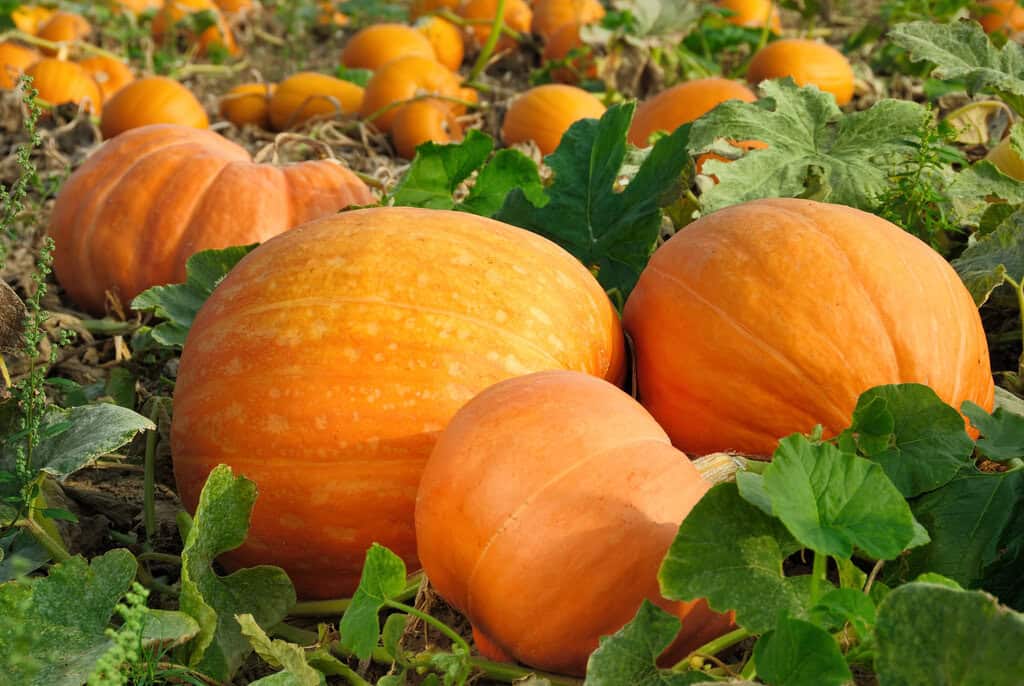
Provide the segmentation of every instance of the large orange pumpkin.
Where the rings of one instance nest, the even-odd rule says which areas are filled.
[[[38,98],[53,105],[72,103],[79,105],[94,114],[99,114],[102,109],[102,94],[99,86],[86,69],[78,64],[54,58],[44,58],[34,63],[24,72],[33,78],[33,86],[38,92]]]
[[[87,37],[91,32],[91,27],[88,21],[80,15],[69,12],[58,11],[54,13],[40,29],[37,34],[39,38],[58,43],[67,43]],[[58,50],[50,48],[43,48],[43,53],[54,57],[58,54]]]
[[[464,18],[471,21],[471,30],[478,45],[483,47],[491,33],[491,28],[497,12],[497,0],[464,0],[458,10],[458,14]],[[522,0],[506,0],[504,11],[504,25],[513,30],[522,33],[529,32],[533,14],[529,4]],[[515,42],[508,36],[501,36],[496,45],[496,50],[508,50],[516,46]]]
[[[559,84],[547,84],[530,89],[514,100],[506,113],[501,132],[502,140],[507,144],[523,142],[533,140],[544,155],[549,154],[556,149],[563,135],[574,122],[586,118],[599,118],[605,113],[605,107],[594,95],[577,87]]]
[[[608,382],[576,372],[548,371],[507,380],[487,389],[463,406],[442,433],[424,471],[416,503],[416,531],[422,565],[434,588],[450,603],[469,616],[481,651],[498,658],[502,652],[534,668],[581,675],[600,636],[613,634],[632,618],[645,597],[681,617],[684,626],[671,652],[678,658],[730,629],[731,619],[710,611],[705,602],[671,603],[660,596],[657,572],[681,522],[710,486],[639,403]]]
[[[269,128],[270,124],[269,112],[271,99],[276,89],[276,84],[260,83],[245,83],[234,87],[220,100],[219,109],[221,116],[237,126],[254,125],[263,128]]]
[[[536,0],[533,5],[533,13],[531,25],[532,32],[540,35],[548,41],[558,31],[567,24],[586,24],[599,21],[605,14],[604,8],[598,0]]]
[[[174,124],[201,129],[207,128],[209,124],[208,117],[203,107],[189,89],[173,79],[160,76],[152,76],[137,80],[119,90],[105,106],[101,120],[101,128],[104,138],[112,138],[128,130],[154,124]]]
[[[306,162],[280,168],[266,164],[254,164],[245,149],[212,132],[174,125],[152,125],[129,131],[104,144],[68,179],[59,194],[51,217],[50,233],[55,241],[54,269],[59,282],[78,305],[92,313],[104,312],[106,291],[115,292],[124,304],[149,286],[183,281],[186,259],[197,251],[263,241],[298,224],[334,212],[349,205],[370,203],[374,199],[365,185],[348,170],[331,160]]]
[[[199,56],[206,55],[212,47],[218,46],[231,55],[238,55],[241,51],[236,42],[230,27],[217,6],[212,0],[164,0],[163,8],[153,17],[151,29],[155,42],[162,43],[170,33],[185,39],[190,46],[196,45]],[[186,27],[188,17],[199,12],[207,12],[214,17],[215,23],[202,31],[197,37]]]
[[[974,15],[981,25],[986,33],[1001,31],[1010,35],[1024,30],[1024,9],[1018,4],[1017,0],[984,0],[978,4]]]
[[[111,98],[115,93],[135,79],[134,75],[131,69],[126,63],[108,56],[94,56],[77,61],[93,76],[99,86],[105,102]]]
[[[720,77],[709,77],[679,84],[643,101],[637,108],[629,133],[629,141],[639,147],[647,146],[650,135],[660,130],[671,133],[683,124],[694,121],[723,102],[734,99],[752,103],[757,97],[743,84]]]
[[[410,56],[389,62],[376,72],[367,85],[365,96],[360,111],[362,118],[373,117],[371,123],[383,132],[390,132],[392,123],[397,113],[395,109],[384,109],[394,104],[427,93],[456,98],[475,97],[475,91],[461,88],[459,76],[432,59]],[[453,112],[461,113],[462,108],[454,107]]]
[[[175,391],[172,448],[176,480],[185,506],[193,509],[208,472],[223,462],[255,481],[260,490],[245,546],[221,558],[232,568],[267,562],[286,569],[301,598],[349,596],[357,585],[365,552],[373,541],[386,545],[417,569],[413,514],[420,473],[441,430],[464,403],[486,387],[506,378],[545,369],[572,369],[610,378],[622,377],[623,341],[615,311],[598,283],[577,260],[554,244],[530,232],[468,213],[400,207],[352,210],[288,232],[253,251],[226,278],[199,312],[184,347]]]
[[[838,105],[843,106],[851,101],[854,89],[854,74],[848,59],[835,48],[824,43],[807,39],[785,39],[770,43],[756,53],[749,66],[746,76],[749,83],[757,84],[764,80],[791,76],[799,86],[814,85],[820,89],[833,94]]]
[[[930,385],[945,402],[957,408],[967,399],[989,409],[993,406],[993,384],[985,335],[973,300],[951,266],[926,244],[885,220],[853,208],[800,199],[773,199],[748,202],[717,211],[687,226],[656,251],[625,306],[624,322],[635,343],[640,398],[682,451],[699,454],[725,449],[769,456],[780,437],[823,425],[828,436],[848,426],[859,394],[875,385],[914,382]]]
[[[40,59],[39,53],[33,49],[11,42],[0,42],[0,89],[9,89],[14,88],[20,75],[30,66]]]
[[[364,99],[364,89],[353,83],[315,72],[300,72],[281,81],[273,92],[269,105],[269,118],[272,125],[276,130],[290,129],[314,117],[345,114],[358,111]]]
[[[348,68],[363,68],[375,71],[388,62],[400,57],[416,56],[435,60],[435,53],[430,41],[422,33],[407,25],[390,23],[381,23],[369,26],[359,31],[348,40],[342,53],[342,63]]]
[[[776,34],[781,33],[781,23],[777,7],[772,0],[718,0],[716,5],[733,13],[725,20],[736,26],[762,28],[767,23],[771,31]]]

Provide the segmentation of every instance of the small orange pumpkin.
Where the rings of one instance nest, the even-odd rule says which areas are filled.
[[[73,301],[90,313],[103,313],[107,291],[116,293],[125,304],[147,287],[184,280],[186,259],[197,251],[263,241],[308,220],[334,213],[348,205],[373,203],[373,197],[363,182],[334,160],[304,162],[279,168],[268,164],[254,164],[247,150],[210,131],[165,124],[133,129],[105,143],[63,184],[51,216],[50,235],[55,239],[54,272]]]
[[[54,105],[74,103],[94,114],[99,114],[102,110],[102,93],[97,83],[85,68],[76,63],[52,58],[45,58],[36,62],[24,72],[33,78],[33,86],[38,92],[38,97],[45,102]]]
[[[416,501],[416,532],[421,563],[436,592],[470,618],[479,650],[492,657],[514,657],[530,667],[582,676],[600,637],[610,635],[631,620],[645,597],[673,613],[684,622],[669,656],[678,659],[731,628],[731,617],[712,612],[703,600],[683,604],[662,599],[657,572],[681,522],[711,486],[639,403],[607,381],[574,371],[545,371],[505,380],[483,391],[462,407],[441,434],[424,470]]]
[[[382,132],[390,132],[392,122],[396,114],[394,109],[382,111],[394,103],[405,101],[422,94],[431,94],[464,99],[471,94],[475,96],[475,91],[461,88],[459,76],[434,60],[421,57],[409,56],[390,62],[377,71],[368,83],[360,114],[364,118],[373,116],[371,123]],[[459,115],[464,110],[456,105],[452,111]]]
[[[543,155],[551,154],[557,147],[563,135],[574,122],[586,118],[600,118],[606,109],[599,99],[592,94],[577,87],[559,84],[546,84],[528,90],[513,101],[505,116],[501,132],[502,140],[507,144],[518,143],[534,140]]]
[[[983,0],[978,5],[974,16],[979,22],[986,33],[992,33],[1000,31],[1010,35],[1024,30],[1024,10],[1016,0]]]
[[[799,86],[814,85],[822,90],[833,94],[839,107],[848,104],[852,98],[854,89],[854,73],[848,60],[840,51],[824,43],[806,39],[784,39],[770,43],[756,53],[750,64],[746,75],[748,82],[755,85],[764,80],[791,76]]]
[[[215,0],[218,7],[222,12],[229,14],[234,14],[249,11],[255,6],[254,0]]]
[[[17,29],[30,35],[36,35],[42,27],[53,15],[55,11],[48,8],[32,5],[21,5],[11,12],[11,18]]]
[[[155,41],[160,44],[172,33],[182,36],[190,45],[194,44],[198,46],[198,55],[205,56],[211,47],[219,46],[233,56],[241,53],[230,28],[217,6],[212,0],[164,0],[163,8],[154,16],[151,29]],[[215,23],[207,28],[198,36],[193,35],[190,31],[182,29],[180,24],[191,15],[200,12],[209,12],[215,17]]]
[[[69,43],[73,41],[86,38],[91,32],[91,27],[88,21],[80,15],[69,12],[59,11],[54,13],[44,25],[38,30],[37,37],[57,43]],[[43,53],[50,56],[58,55],[58,50],[49,48],[42,48]]]
[[[0,43],[0,89],[10,89],[15,87],[19,76],[29,67],[40,59],[39,53],[33,49],[8,41]]]
[[[597,74],[596,63],[590,47],[582,41],[580,35],[581,23],[569,23],[556,30],[546,43],[544,49],[543,56],[546,61],[558,61],[565,60],[573,49],[579,49],[583,54],[573,59],[568,66],[553,69],[551,73],[552,79],[561,83],[573,84],[578,82],[581,75],[590,78],[595,78]]]
[[[439,17],[432,16],[421,18],[415,25],[416,30],[426,37],[431,44],[437,61],[454,72],[458,70],[462,63],[464,56],[464,46],[463,35],[460,29],[449,21]]]
[[[598,0],[536,0],[533,5],[533,15],[531,25],[532,32],[540,35],[547,40],[551,40],[555,33],[568,24],[578,24],[583,25],[599,21],[605,16],[605,9]]]
[[[472,21],[471,29],[478,46],[483,46],[491,32],[491,25],[496,16],[497,8],[497,0],[464,0],[457,13],[465,19]],[[529,33],[533,13],[529,5],[523,0],[506,0],[504,15],[504,25],[513,30],[522,33]],[[503,36],[497,41],[496,50],[509,50],[515,47],[516,43],[508,36]]]
[[[435,60],[435,53],[430,41],[422,33],[411,27],[402,24],[382,23],[369,26],[359,31],[348,40],[342,53],[342,63],[348,68],[363,68],[375,71],[388,62],[404,56],[416,56]]]
[[[993,384],[986,338],[975,303],[953,268],[932,248],[897,226],[874,215],[845,206],[800,199],[768,199],[742,203],[708,214],[674,235],[656,251],[626,303],[623,320],[634,341],[639,398],[680,449],[698,455],[727,449],[760,456],[771,456],[779,438],[822,425],[828,437],[847,427],[860,394],[876,385],[914,382],[930,385],[943,401],[957,408],[968,399],[989,410],[994,404]]]
[[[128,84],[134,81],[135,77],[129,66],[120,60],[105,56],[95,56],[78,60],[78,63],[88,71],[96,81],[100,88],[105,102],[109,100],[115,93]]]
[[[718,0],[716,5],[734,13],[725,20],[735,26],[758,28],[764,27],[766,22],[773,33],[777,34],[781,33],[781,22],[777,7],[772,0]]]
[[[173,124],[205,130],[210,124],[205,110],[190,90],[175,80],[160,76],[152,76],[137,80],[118,91],[105,106],[101,122],[101,128],[104,138],[112,138],[128,130],[154,124]]]
[[[278,131],[292,128],[312,118],[322,116],[353,113],[359,110],[364,98],[364,89],[353,83],[315,72],[299,72],[280,82],[270,98],[269,117],[272,126]]]
[[[270,101],[276,89],[275,84],[263,83],[246,83],[234,87],[220,100],[219,109],[221,116],[239,127],[251,125],[266,129],[270,127]]]
[[[741,83],[719,77],[712,77],[690,81],[676,85],[640,103],[636,110],[629,134],[629,141],[639,147],[647,146],[651,135],[660,130],[671,133],[683,124],[694,121],[723,102],[734,99],[750,103],[756,100],[754,93]]]
[[[428,99],[411,102],[399,108],[392,123],[391,134],[397,152],[403,157],[411,160],[415,155],[416,149],[420,144],[430,141],[437,143],[447,143],[461,141],[463,137],[463,129],[453,114],[448,103]]]

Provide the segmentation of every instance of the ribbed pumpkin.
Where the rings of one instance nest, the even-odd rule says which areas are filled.
[[[20,75],[29,67],[41,58],[39,53],[33,49],[6,41],[0,44],[0,89],[7,89],[14,88]]]
[[[986,159],[992,163],[1001,171],[1005,174],[1020,181],[1024,181],[1024,161],[1013,149],[1008,137],[999,143],[986,155]]]
[[[524,33],[529,32],[533,14],[530,6],[523,0],[506,0],[504,12],[504,19],[505,25],[517,32]],[[464,0],[457,11],[459,15],[468,20],[488,20],[492,23],[497,14],[497,0]],[[473,23],[470,28],[478,46],[483,46],[491,32],[491,23]],[[496,50],[510,50],[517,44],[508,36],[503,36],[497,41]]]
[[[984,0],[978,4],[974,15],[981,25],[986,33],[1001,31],[1010,35],[1024,30],[1024,9],[1014,0]]]
[[[238,55],[241,51],[236,42],[229,26],[215,3],[210,0],[164,0],[163,8],[154,16],[151,28],[154,39],[157,43],[162,43],[171,33],[186,40],[189,48],[197,44],[200,57],[206,55],[212,46],[218,46],[232,55]],[[200,12],[209,12],[216,18],[215,24],[207,28],[197,37],[185,27],[187,16]]]
[[[348,40],[342,53],[342,62],[346,67],[369,69],[375,71],[388,62],[401,57],[412,56],[435,59],[435,53],[430,41],[421,33],[408,25],[389,23],[382,23],[369,26],[359,31]]]
[[[615,632],[630,620],[646,597],[683,619],[682,631],[670,653],[679,658],[731,628],[731,618],[711,612],[704,601],[675,603],[662,599],[656,574],[682,520],[711,486],[638,402],[608,382],[574,371],[546,371],[510,379],[492,386],[468,402],[449,423],[428,460],[418,492],[415,518],[420,561],[435,590],[472,621],[479,649],[495,659],[505,654],[530,666],[555,672],[582,675],[599,638]]]
[[[807,39],[785,39],[770,43],[756,53],[749,66],[746,77],[751,84],[757,84],[764,80],[791,76],[799,86],[814,85],[820,89],[833,94],[839,106],[846,105],[852,98],[854,87],[854,74],[850,63],[842,53],[827,44]]]
[[[546,61],[558,61],[565,60],[574,49],[584,53],[570,61],[567,66],[555,68],[551,73],[552,79],[561,83],[573,84],[578,82],[581,76],[594,79],[597,75],[595,59],[589,48],[582,40],[580,36],[581,23],[570,23],[564,25],[553,33],[544,46],[543,56]]]
[[[37,37],[60,44],[86,38],[91,32],[91,27],[88,21],[80,15],[69,12],[58,11],[54,13],[38,31]],[[43,53],[52,56],[58,55],[58,50],[49,48],[42,48]]]
[[[650,135],[660,130],[671,133],[682,124],[694,121],[723,102],[733,99],[749,102],[756,101],[756,96],[743,84],[718,76],[681,83],[642,102],[637,108],[629,133],[629,142],[641,147],[647,146]]]
[[[98,84],[105,102],[122,88],[133,81],[135,77],[130,67],[122,61],[106,56],[94,56],[77,61]]]
[[[781,33],[781,23],[778,11],[772,0],[718,0],[716,4],[722,8],[734,13],[725,20],[736,26],[759,28],[763,27],[767,23],[771,31],[777,34]]]
[[[523,142],[533,140],[544,155],[549,154],[555,150],[564,134],[573,123],[583,118],[601,118],[606,108],[595,96],[574,86],[555,84],[547,84],[530,89],[514,100],[506,113],[501,132],[502,140],[507,144]]]
[[[419,95],[429,93],[456,98],[465,98],[470,94],[476,95],[474,91],[460,88],[461,78],[435,60],[411,56],[398,59],[390,62],[377,71],[368,83],[360,111],[360,115],[365,118],[376,114],[392,103],[404,101]],[[392,109],[373,117],[371,123],[381,131],[390,132],[392,122],[397,112]],[[460,114],[460,108],[456,107],[452,110]]]
[[[183,281],[185,260],[197,251],[263,241],[303,222],[338,211],[351,204],[367,204],[374,200],[366,186],[348,170],[332,161],[305,162],[281,168],[252,162],[246,150],[213,132],[173,125],[153,125],[129,131],[104,144],[69,178],[59,194],[52,214],[50,232],[56,243],[54,266],[57,278],[73,301],[90,313],[103,313],[106,290],[114,291],[125,305],[145,287]]]
[[[428,99],[409,103],[399,108],[392,123],[391,135],[397,151],[403,158],[412,159],[415,155],[416,147],[425,142],[446,143],[463,140],[463,130],[453,114],[448,103]]]
[[[301,72],[291,76],[280,82],[271,97],[269,115],[272,126],[277,130],[289,129],[315,117],[352,113],[358,111],[363,102],[364,96],[363,88],[353,83],[315,72]]]
[[[105,106],[101,120],[101,130],[105,138],[112,138],[128,130],[154,124],[173,124],[201,129],[207,128],[209,124],[208,117],[203,107],[189,89],[173,79],[160,76],[151,76],[134,81],[117,92]]]
[[[263,128],[270,128],[270,101],[276,89],[275,84],[261,83],[246,83],[234,87],[220,100],[219,109],[220,115],[237,126],[253,125]]]
[[[887,221],[853,208],[799,199],[773,199],[748,202],[718,211],[687,226],[656,251],[625,306],[624,322],[635,343],[640,399],[680,449],[697,455],[724,449],[769,456],[780,437],[823,425],[828,436],[848,426],[859,394],[875,385],[914,382],[930,385],[945,402],[957,408],[968,399],[990,410],[993,404],[993,384],[985,335],[975,304],[952,267],[929,246]]]
[[[423,18],[417,21],[415,27],[431,44],[436,60],[452,71],[457,71],[461,65],[464,57],[464,42],[461,30],[449,21],[439,17],[433,16]]]
[[[558,31],[567,24],[586,24],[596,22],[602,19],[605,14],[604,8],[598,0],[536,0],[533,4],[533,15],[531,25],[532,32],[540,35],[548,40]]]
[[[202,308],[187,336],[176,385],[171,442],[176,480],[184,505],[193,509],[208,472],[222,462],[255,481],[260,491],[246,543],[221,559],[231,568],[267,562],[285,568],[302,598],[348,596],[356,587],[366,549],[375,541],[388,546],[417,569],[413,508],[422,469],[441,430],[464,403],[489,385],[510,377],[547,369],[572,369],[618,380],[623,371],[623,342],[615,311],[595,279],[571,255],[536,234],[468,213],[400,207],[354,210],[305,225],[259,247],[234,268]]]
[[[36,35],[41,28],[54,15],[54,10],[43,7],[23,4],[19,6],[11,12],[11,18],[17,29],[30,35]]]
[[[76,63],[52,58],[44,58],[34,63],[24,72],[33,78],[33,86],[38,92],[38,98],[53,105],[72,103],[82,106],[94,114],[99,114],[102,110],[102,94],[98,85],[86,69]]]

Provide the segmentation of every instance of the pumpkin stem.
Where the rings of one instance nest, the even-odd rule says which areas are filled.
[[[692,669],[691,662],[694,657],[705,658],[712,657],[732,646],[751,636],[750,632],[746,629],[742,628],[738,628],[714,639],[697,648],[673,666],[671,671],[688,671]]]

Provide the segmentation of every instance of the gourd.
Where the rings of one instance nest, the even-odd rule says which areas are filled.
[[[556,61],[565,60],[574,49],[578,49],[582,53],[569,62],[568,66],[555,68],[551,72],[551,76],[554,81],[561,83],[573,84],[578,82],[580,75],[590,78],[597,78],[596,63],[588,45],[583,42],[580,35],[581,23],[568,23],[555,31],[545,43],[543,54],[545,61]]]
[[[276,88],[275,84],[261,83],[245,83],[234,87],[220,100],[219,109],[221,116],[237,126],[254,125],[265,129],[270,127],[270,102]]]
[[[449,104],[428,99],[411,102],[399,108],[393,121],[391,135],[397,151],[400,156],[410,160],[414,157],[417,146],[425,142],[446,143],[461,141],[463,137],[463,129],[451,111]]]
[[[280,82],[271,97],[269,108],[269,117],[272,127],[279,131],[293,128],[315,117],[353,113],[359,110],[364,96],[364,89],[353,83],[315,72],[300,72],[289,77]]]
[[[130,67],[122,61],[106,56],[94,56],[77,61],[94,78],[100,89],[105,103],[123,87],[134,81],[135,77]]]
[[[771,31],[776,34],[781,33],[781,22],[777,8],[771,0],[718,0],[716,4],[721,8],[731,11],[732,15],[726,18],[727,22],[736,26],[758,28],[764,27],[767,22]]]
[[[459,15],[468,20],[488,20],[487,23],[475,23],[471,25],[471,31],[478,46],[483,47],[491,33],[491,23],[495,19],[497,11],[497,0],[464,0],[457,11]],[[504,25],[513,30],[522,33],[529,32],[533,15],[530,5],[523,0],[506,0],[504,11]],[[503,35],[498,40],[495,49],[499,51],[510,50],[516,46],[516,42],[509,36]]]
[[[619,380],[623,372],[623,342],[615,311],[599,284],[574,257],[537,234],[468,213],[400,207],[352,210],[302,226],[260,246],[233,269],[199,311],[185,343],[175,389],[172,447],[175,476],[185,507],[194,509],[206,475],[222,462],[255,481],[259,491],[246,544],[220,558],[231,569],[265,562],[285,568],[303,599],[349,596],[357,586],[366,549],[376,540],[402,556],[412,570],[418,568],[414,530],[415,497],[422,470],[440,430],[466,401],[497,381],[534,371],[565,368]]]
[[[464,43],[461,30],[449,21],[440,17],[432,16],[422,18],[416,22],[415,29],[428,39],[438,62],[454,72],[458,70],[462,63],[464,56]]]
[[[1024,181],[1024,161],[1014,150],[1011,145],[1010,138],[1005,138],[986,154],[986,159],[991,162],[1001,171],[1005,174],[1019,181]]]
[[[102,95],[98,85],[85,68],[76,63],[52,58],[45,58],[36,62],[26,69],[25,73],[33,78],[33,86],[38,92],[38,97],[45,102],[54,105],[74,103],[95,114],[99,114],[102,109]]]
[[[475,91],[462,88],[460,77],[436,61],[422,57],[408,56],[390,62],[377,71],[368,83],[360,111],[361,116],[383,132],[390,132],[392,123],[397,113],[394,108],[385,109],[394,104],[425,94],[433,94],[452,98],[475,99]],[[460,115],[465,108],[453,104],[452,112]]]
[[[190,47],[196,45],[200,56],[206,55],[212,47],[218,46],[234,57],[241,53],[230,28],[216,4],[210,0],[164,0],[163,8],[153,17],[151,29],[155,42],[162,43],[171,34],[182,37]],[[197,36],[185,28],[183,22],[190,14],[207,11],[215,18],[214,24],[205,29]]]
[[[749,83],[756,84],[764,80],[791,76],[799,86],[814,85],[820,89],[833,94],[839,107],[851,102],[854,89],[854,74],[848,59],[836,49],[824,43],[807,39],[782,39],[768,44],[754,55],[746,75]]]
[[[747,87],[740,83],[720,77],[712,77],[681,83],[643,101],[637,108],[629,133],[630,142],[640,147],[648,146],[649,136],[660,130],[670,133],[683,124],[694,121],[723,102],[733,99],[749,102],[755,101],[756,97]]]
[[[57,11],[41,26],[36,37],[57,43],[67,43],[87,37],[91,32],[91,27],[88,21],[80,15],[71,12]],[[43,53],[50,56],[58,55],[58,50],[51,48],[42,48]]]
[[[505,115],[501,132],[502,139],[507,145],[534,140],[543,155],[549,154],[555,150],[566,130],[576,121],[586,118],[600,118],[605,111],[604,105],[593,95],[577,87],[560,84],[546,84],[528,90],[513,101]]]
[[[502,381],[474,397],[458,412],[441,435],[427,463],[417,497],[415,518],[420,559],[434,589],[471,620],[479,649],[491,658],[511,657],[540,670],[583,675],[588,655],[598,646],[598,637],[612,634],[631,620],[645,597],[677,615],[684,625],[670,652],[677,659],[730,629],[731,618],[710,611],[705,602],[675,603],[661,598],[656,573],[683,519],[710,487],[684,453],[673,448],[665,432],[637,402],[609,382],[573,371],[546,371]]]
[[[1014,0],[984,0],[976,5],[975,16],[986,33],[993,33],[999,30],[1011,35],[1024,30],[1024,9]]]
[[[134,81],[121,89],[106,103],[101,120],[101,128],[104,138],[112,138],[128,130],[154,124],[173,124],[201,129],[207,128],[209,124],[208,117],[203,107],[189,89],[180,83],[167,77],[151,76]]]
[[[712,213],[685,227],[656,251],[626,303],[623,323],[635,342],[639,398],[680,449],[695,455],[729,449],[760,456],[770,456],[778,439],[794,432],[809,432],[820,423],[829,437],[848,426],[859,394],[877,385],[913,382],[929,385],[945,402],[957,408],[968,399],[989,410],[993,405],[993,387],[986,338],[974,301],[951,266],[929,246],[886,220],[853,208],[800,199],[771,199],[746,202]]]
[[[298,224],[337,211],[349,205],[374,202],[367,187],[348,170],[331,160],[304,162],[280,168],[267,164],[254,164],[245,149],[210,131],[165,124],[132,129],[105,143],[72,174],[59,193],[51,216],[50,233],[55,242],[54,269],[57,278],[72,300],[87,312],[103,314],[108,290],[127,305],[136,294],[151,286],[184,281],[186,259],[197,251],[263,241]]]
[[[605,16],[605,9],[598,0],[534,0],[531,31],[548,40],[558,31],[567,24],[587,24],[599,21]]]
[[[416,56],[435,60],[435,53],[430,41],[422,33],[407,25],[392,23],[381,23],[369,26],[357,32],[347,42],[341,56],[342,63],[348,68],[362,68],[375,71],[388,62],[400,57]]]
[[[0,42],[0,89],[10,89],[16,86],[18,78],[27,68],[40,59],[40,54],[36,50],[8,41]]]

